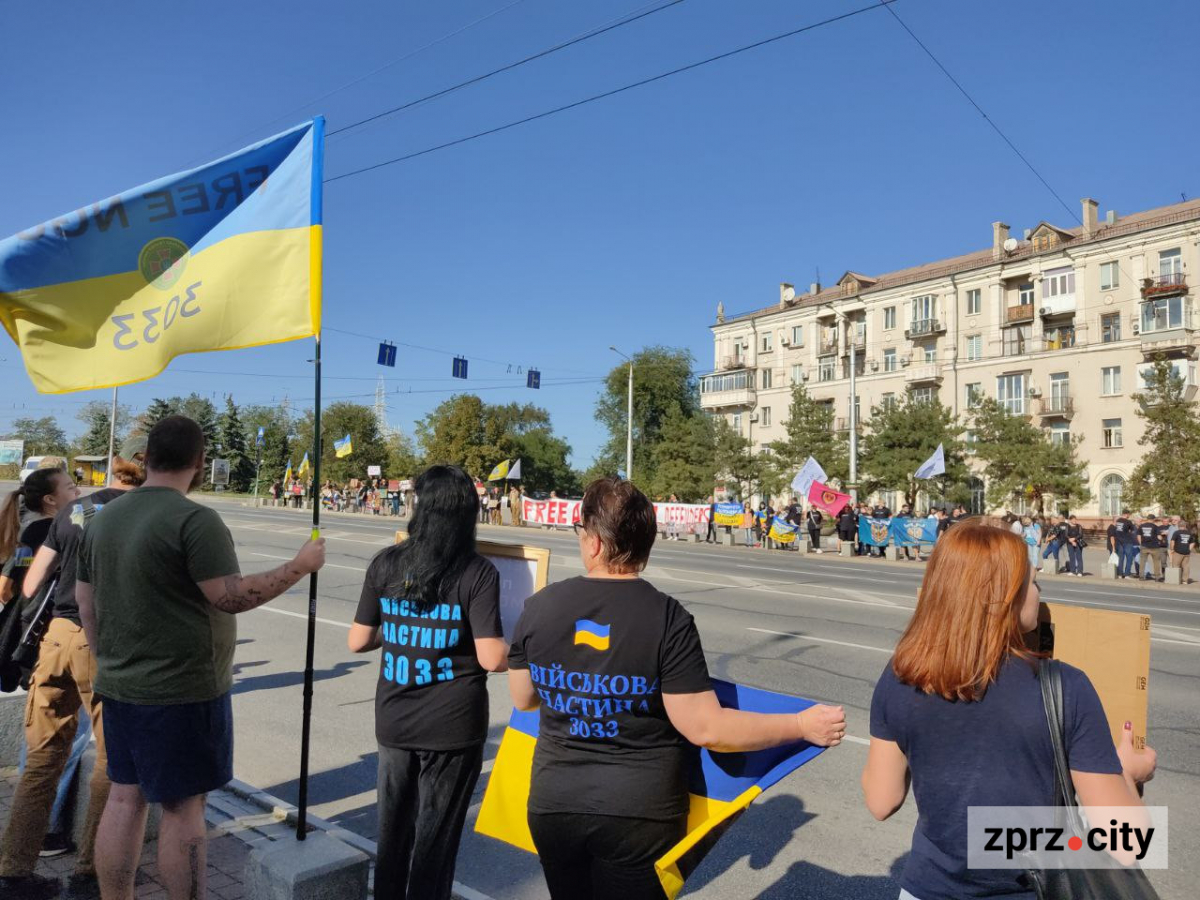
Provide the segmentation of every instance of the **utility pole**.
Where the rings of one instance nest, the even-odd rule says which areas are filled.
[[[115,444],[115,423],[117,412],[118,389],[114,385],[113,390],[110,417],[110,429],[108,455],[106,469],[106,486],[111,488],[113,481],[112,473]]]
[[[626,479],[632,481],[632,427],[633,405],[633,360],[614,346],[609,346],[611,350],[628,361],[628,390],[627,413],[627,436],[626,459]]]
[[[836,310],[831,304],[827,303],[822,305],[832,311],[839,322],[846,325],[846,333],[850,346],[849,424],[850,428],[849,443],[849,490],[852,504],[858,504],[857,479],[857,459],[858,451],[857,428],[858,420],[856,385],[856,337],[851,327],[853,325],[845,314]]]

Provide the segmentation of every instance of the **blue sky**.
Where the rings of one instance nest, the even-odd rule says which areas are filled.
[[[533,401],[547,407],[584,467],[605,438],[592,417],[599,379],[619,360],[608,348],[664,344],[691,348],[701,372],[711,365],[710,323],[719,300],[730,313],[772,303],[781,280],[807,286],[818,268],[827,284],[847,269],[875,273],[988,246],[996,218],[1020,231],[1045,219],[1067,227],[1074,222],[882,8],[599,103],[326,187],[326,326],[472,357],[470,382],[450,378],[451,356],[401,347],[396,370],[378,369],[372,341],[326,332],[326,395],[372,401],[377,374],[387,372],[390,421],[411,433],[414,421],[458,390],[476,390],[490,402]],[[236,149],[320,112],[332,129],[476,75],[645,7],[639,1],[451,0],[438,3],[288,3],[8,5],[3,11],[6,134],[0,148],[0,234],[7,235],[92,201]],[[894,7],[1028,156],[1076,214],[1082,195],[1125,214],[1200,194],[1196,164],[1198,79],[1187,42],[1200,25],[1200,7],[1187,3],[902,0]],[[329,176],[508,122],[851,9],[867,0],[729,2],[688,0],[627,27],[327,143]],[[311,398],[311,341],[262,349],[179,358],[155,381],[122,389],[122,399],[140,409],[151,397],[198,391],[247,403]],[[11,342],[0,346],[0,433],[18,416],[56,414],[70,433],[80,404],[109,392],[48,397],[33,391]],[[487,359],[542,370],[540,393]],[[404,61],[315,103],[309,101],[411,53]],[[420,48],[494,12],[489,19],[416,54]]]

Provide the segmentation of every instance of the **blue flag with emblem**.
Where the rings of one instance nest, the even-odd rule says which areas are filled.
[[[757,797],[822,752],[824,748],[801,742],[765,750],[743,753],[720,753],[693,747],[688,779],[689,809],[686,836],[654,864],[665,896],[671,900],[679,894],[685,881],[720,838]],[[533,760],[538,733],[539,713],[514,710],[498,751],[475,827],[476,831],[536,854],[526,818]],[[765,713],[796,713],[814,705],[813,701],[712,679],[712,685],[722,707]]]

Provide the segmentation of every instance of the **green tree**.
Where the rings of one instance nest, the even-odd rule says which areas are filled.
[[[367,479],[369,466],[387,466],[389,459],[389,451],[385,440],[378,427],[373,407],[340,400],[322,410],[322,439],[321,481],[347,482],[352,478]],[[311,410],[307,410],[304,416],[296,425],[293,448],[294,466],[298,469],[305,452],[309,454],[311,464],[314,458],[312,450],[313,446],[314,418]],[[335,456],[334,442],[348,434],[352,437],[352,454],[340,459]],[[312,478],[314,473],[308,472],[305,478]]]
[[[728,493],[736,493],[739,499],[745,500],[753,493],[761,478],[764,457],[754,453],[750,440],[735,431],[725,419],[719,417],[714,420],[714,466],[718,476],[726,479]],[[736,491],[728,490],[736,487]]]
[[[989,506],[1000,507],[1008,505],[1014,497],[1022,496],[1040,513],[1045,513],[1045,502],[1048,497],[1069,506],[1085,503],[1091,496],[1087,485],[1086,462],[1077,459],[1076,450],[1082,438],[1060,443],[1052,441],[1047,433],[1033,425],[1026,417],[1012,414],[995,399],[986,398],[975,412],[974,422],[977,438],[976,451],[978,459],[984,463]]]
[[[679,407],[672,407],[662,424],[659,442],[655,445],[652,457],[654,472],[652,495],[666,499],[675,494],[682,502],[701,502],[713,493],[716,470],[715,463],[715,431],[713,421],[709,416],[699,412],[688,417]]]
[[[228,460],[230,464],[230,479],[229,490],[245,492],[251,489],[255,473],[255,463],[247,454],[245,427],[241,420],[238,409],[231,396],[227,396],[225,409],[218,418],[218,430],[217,449],[212,454]]]
[[[786,438],[770,442],[770,456],[764,464],[771,472],[771,480],[777,492],[788,486],[810,455],[818,461],[832,480],[845,485],[849,476],[848,434],[834,431],[834,411],[831,404],[814,400],[803,385],[796,385],[793,389],[785,428]]]
[[[967,483],[970,473],[964,461],[963,447],[958,438],[961,428],[953,413],[938,400],[914,401],[910,397],[903,401],[872,409],[868,430],[861,442],[859,461],[864,497],[878,490],[893,490],[902,492],[907,503],[916,511],[918,491],[924,490],[934,499],[941,500],[944,484],[946,501],[966,503],[971,498]],[[943,446],[946,468],[945,476],[927,480],[917,480],[913,474],[935,451],[939,443]]]
[[[211,448],[217,444],[219,439],[218,416],[217,409],[211,400],[194,392],[183,398],[177,397],[170,398],[167,402],[172,405],[175,413],[191,418],[199,425],[204,435],[207,446]],[[211,458],[212,454],[211,449],[207,455]]]
[[[1139,406],[1135,413],[1145,422],[1145,431],[1138,444],[1149,449],[1132,473],[1125,489],[1125,502],[1136,507],[1159,505],[1168,515],[1182,515],[1191,521],[1196,518],[1200,496],[1200,424],[1194,412],[1195,402],[1187,399],[1185,382],[1167,359],[1159,356],[1145,376],[1145,390],[1132,394]]]
[[[476,395],[462,394],[445,401],[416,424],[416,436],[426,465],[443,464],[458,465],[476,478],[486,478],[492,468],[504,458],[505,448],[501,447],[497,430],[489,425],[485,403]]]
[[[107,455],[109,447],[110,415],[111,406],[108,402],[96,400],[85,404],[77,414],[77,418],[84,426],[84,431],[76,440],[71,455]],[[130,429],[132,418],[130,407],[118,403],[114,441],[114,453],[118,452]]]
[[[241,417],[246,427],[246,444],[257,452],[257,431],[260,426],[264,429],[264,438],[259,475],[260,490],[283,476],[291,455],[291,440],[292,422],[287,413],[279,406],[250,406],[241,408]]]
[[[554,435],[548,427],[538,427],[513,436],[512,458],[521,460],[521,484],[527,491],[556,491],[562,496],[576,496],[580,490],[579,474],[573,470],[568,461],[572,448],[564,440]]]
[[[423,467],[411,438],[397,430],[390,433],[385,439],[388,455],[388,460],[385,471],[389,478],[411,478],[418,474]]]
[[[29,456],[65,456],[68,452],[68,441],[65,433],[58,425],[55,416],[46,416],[38,419],[27,417],[18,418],[13,421],[11,430],[2,437],[7,440],[22,440],[24,444],[24,455]]]
[[[661,432],[667,417],[676,408],[687,418],[699,412],[699,396],[697,382],[692,372],[693,356],[685,349],[655,346],[642,349],[633,356],[633,480],[640,486],[651,489],[655,482],[655,449],[662,439]],[[596,406],[596,418],[609,433],[609,440],[600,453],[597,462],[606,470],[618,464],[623,469],[626,456],[628,389],[628,363],[623,363],[610,370]]]
[[[142,433],[148,434],[151,429],[161,420],[177,412],[179,398],[164,399],[160,398],[154,398],[144,411],[137,418],[136,429]]]

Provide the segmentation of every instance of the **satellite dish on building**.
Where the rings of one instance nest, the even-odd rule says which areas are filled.
[[[1018,241],[1013,238],[1009,238],[1003,242],[1003,248],[1006,252],[1011,253],[1015,251],[1018,247]]]

